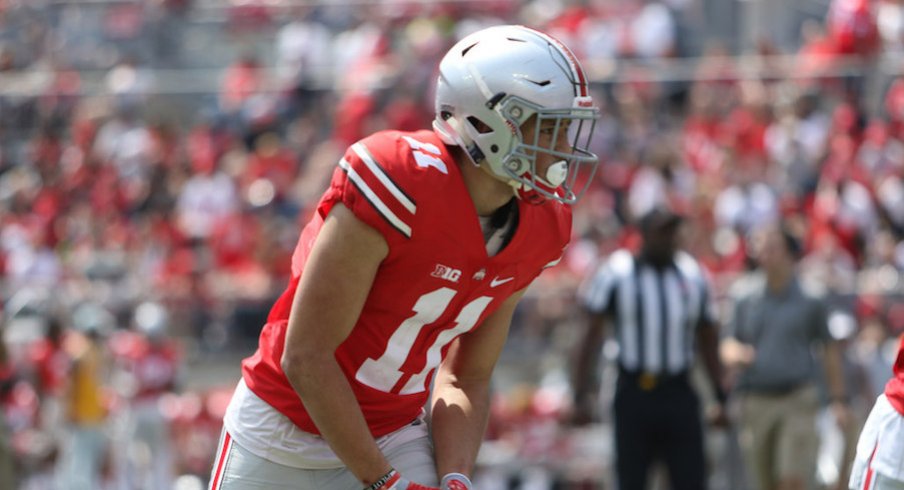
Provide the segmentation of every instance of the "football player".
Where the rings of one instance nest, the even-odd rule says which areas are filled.
[[[272,309],[262,331],[257,352],[242,362],[243,375],[224,418],[224,429],[211,477],[211,489],[282,488],[307,489],[467,489],[487,420],[490,376],[505,341],[516,303],[532,280],[545,268],[557,263],[571,235],[571,205],[577,200],[596,170],[597,158],[588,149],[598,111],[589,96],[587,79],[573,52],[551,36],[520,26],[496,26],[473,33],[454,45],[440,62],[433,129],[413,132],[381,131],[352,145],[341,159],[314,217],[302,231],[292,261],[292,280]],[[429,430],[424,408],[429,401]]]
[[[904,335],[901,335],[896,360],[893,366],[893,376],[888,382],[885,390],[877,399],[862,429],[858,444],[849,483],[850,490],[904,490]]]

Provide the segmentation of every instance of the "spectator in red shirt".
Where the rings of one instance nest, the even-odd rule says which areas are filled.
[[[828,33],[834,44],[837,53],[844,55],[850,55],[869,56],[875,54],[880,46],[879,33],[876,20],[872,11],[872,2],[868,0],[834,0],[829,10],[827,21]]]
[[[259,63],[254,56],[246,55],[235,61],[226,71],[222,83],[220,94],[220,104],[224,112],[231,113],[238,112],[249,97],[261,89],[263,83]]]
[[[246,168],[240,178],[243,196],[250,197],[251,186],[257,183],[272,186],[275,193],[273,200],[280,202],[286,198],[291,185],[299,174],[299,165],[297,157],[285,146],[280,136],[274,132],[265,132],[255,139],[253,153],[249,156]]]
[[[47,413],[53,410],[59,410],[59,397],[63,395],[67,380],[71,360],[64,348],[64,341],[66,333],[62,324],[56,316],[51,316],[46,323],[45,332],[43,337],[31,345],[28,353],[29,361],[35,371],[34,381],[36,390],[42,399],[42,406],[44,410],[45,422],[52,424],[59,421],[54,419],[59,417],[60,413]],[[45,418],[51,416],[52,421]],[[57,405],[51,408],[47,405]]]

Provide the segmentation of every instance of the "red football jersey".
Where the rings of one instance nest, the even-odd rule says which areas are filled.
[[[332,206],[339,202],[383,235],[390,247],[353,330],[335,354],[353,390],[374,436],[387,434],[414,420],[425,405],[432,376],[455,338],[479,326],[507,297],[526,286],[546,267],[558,261],[571,235],[571,209],[553,200],[537,206],[518,201],[519,223],[510,243],[493,257],[487,255],[480,222],[458,167],[445,146],[432,131],[403,132],[385,130],[351,146],[339,164],[313,218],[303,230],[292,260],[292,279],[282,296],[277,300],[262,331],[257,352],[243,361],[243,378],[250,389],[308,433],[319,433],[280,366],[291,304],[311,246]]]
[[[904,334],[900,338],[900,342],[896,360],[893,369],[893,378],[886,384],[885,394],[889,401],[896,410],[904,416]]]

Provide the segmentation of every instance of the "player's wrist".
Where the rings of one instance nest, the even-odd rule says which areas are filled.
[[[393,468],[384,475],[363,490],[440,490],[436,487],[430,487],[413,482],[403,477]],[[462,488],[470,490],[471,486],[465,487],[447,487],[451,489]]]
[[[714,396],[719,405],[726,405],[728,400],[728,394],[726,390],[717,384],[714,388]]]
[[[369,485],[363,490],[373,490],[388,489],[392,487],[401,477],[397,471],[393,467],[389,471]]]
[[[445,475],[442,479],[440,487],[440,490],[470,490],[473,488],[470,480],[465,474],[452,472]]]

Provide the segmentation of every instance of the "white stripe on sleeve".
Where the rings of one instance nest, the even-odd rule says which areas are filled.
[[[560,257],[550,262],[543,266],[543,269],[553,267],[557,265],[561,262],[562,258],[562,256],[560,256]]]
[[[383,217],[389,221],[392,225],[409,238],[411,238],[412,231],[410,226],[403,221],[388,207],[345,159],[341,159],[339,165],[347,174],[352,181],[360,190],[368,200]]]
[[[612,271],[608,266],[604,264],[598,268],[597,272],[592,277],[584,298],[585,307],[592,312],[598,313],[606,310],[609,306],[608,304],[611,299],[611,289],[614,284],[614,279]]]
[[[416,206],[395,183],[391,180],[377,163],[365,146],[360,143],[357,143],[352,146],[353,151],[361,158],[365,165],[383,186],[410,212],[414,214],[416,210]]]

